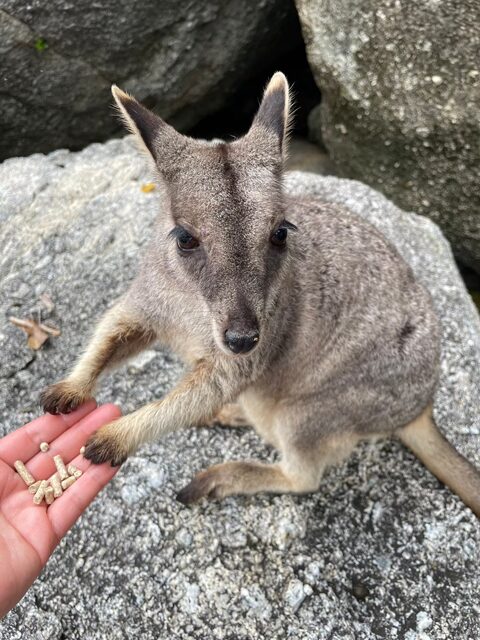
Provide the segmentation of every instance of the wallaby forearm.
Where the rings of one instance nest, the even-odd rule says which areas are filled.
[[[89,440],[85,455],[95,463],[99,463],[109,460],[117,465],[144,443],[155,440],[177,429],[207,422],[217,413],[222,406],[236,397],[242,391],[239,379],[227,374],[212,362],[200,361],[191,372],[187,373],[173,390],[162,400],[153,402],[126,416],[108,425],[98,432]]]
[[[214,363],[202,361],[196,365],[194,369],[186,374],[179,383],[164,399],[150,404],[132,414],[138,422],[142,431],[141,441],[156,439],[181,427],[189,427],[208,422],[218,413],[221,407],[238,396],[241,390],[240,382],[216,367]]]
[[[127,358],[132,356],[145,348],[156,339],[156,334],[153,330],[139,314],[122,300],[105,313],[98,324],[86,350],[81,356],[67,378],[89,385],[94,385],[101,373],[106,369],[119,364]]]
[[[69,375],[62,381],[46,389],[42,395],[42,402],[46,410],[52,413],[60,413],[71,410],[93,395],[98,379],[103,371],[118,365],[126,359],[143,350],[157,338],[157,334],[142,317],[142,315],[122,299],[104,314],[96,327],[93,335],[85,351],[80,357]]]

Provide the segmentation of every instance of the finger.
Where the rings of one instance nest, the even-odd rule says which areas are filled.
[[[89,400],[70,414],[62,415],[56,415],[46,414],[36,419],[24,426],[12,432],[0,440],[0,459],[12,466],[15,461],[19,459],[26,462],[38,453],[40,443],[44,441],[49,442],[53,441],[68,429],[81,420],[95,409],[97,403],[93,400]]]
[[[78,455],[80,448],[84,445],[91,434],[102,426],[121,416],[121,412],[119,408],[112,404],[106,404],[99,407],[78,422],[71,428],[63,433],[57,439],[49,443],[50,447],[47,453],[40,452],[31,459],[27,465],[30,472],[35,478],[42,479],[48,479],[56,470],[53,457],[59,453],[66,464]]]
[[[83,475],[72,485],[50,506],[47,513],[55,532],[59,539],[70,529],[79,517],[96,496],[114,476],[118,470],[107,463],[100,465],[94,464],[79,455],[71,463],[83,471]]]

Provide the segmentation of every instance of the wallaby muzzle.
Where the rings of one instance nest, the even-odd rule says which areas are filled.
[[[223,328],[223,343],[227,346],[228,350],[234,354],[245,354],[253,350],[258,344],[260,337],[260,331],[257,317],[247,304],[243,304],[236,312],[228,314],[227,319]]]
[[[233,328],[225,330],[225,343],[230,350],[235,354],[246,353],[250,352],[257,344],[259,340],[259,331],[256,329],[252,329],[246,332],[239,331]]]

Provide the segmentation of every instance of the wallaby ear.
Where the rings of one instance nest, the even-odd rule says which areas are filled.
[[[271,147],[284,155],[286,151],[286,141],[288,134],[290,110],[290,101],[289,86],[286,78],[284,74],[280,72],[276,72],[272,77],[266,88],[258,111],[254,119],[249,135],[262,133],[263,137],[268,136]]]
[[[140,103],[134,98],[113,84],[112,93],[123,121],[128,130],[135,135],[141,145],[151,156],[155,162],[155,166],[162,176],[167,179],[171,178],[176,174],[178,165],[177,160],[179,156],[188,145],[188,138],[178,132],[159,117]]]
[[[121,117],[127,129],[132,133],[140,138],[140,140],[155,160],[156,158],[156,143],[160,129],[165,125],[163,120],[141,104],[134,98],[113,84],[111,90]]]

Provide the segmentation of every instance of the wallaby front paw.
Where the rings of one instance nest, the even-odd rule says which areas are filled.
[[[52,414],[65,414],[71,412],[86,401],[91,395],[68,380],[65,380],[49,386],[42,391],[40,399],[41,404],[46,412]]]
[[[215,499],[221,499],[235,492],[235,484],[229,473],[222,468],[225,465],[217,465],[197,474],[193,480],[177,494],[176,499],[185,505],[193,503],[204,497]]]
[[[122,441],[122,436],[119,429],[119,424],[122,419],[119,419],[103,427],[93,434],[88,440],[85,446],[84,458],[91,460],[95,464],[101,464],[106,462],[110,462],[112,466],[119,466],[127,459],[129,452]]]

